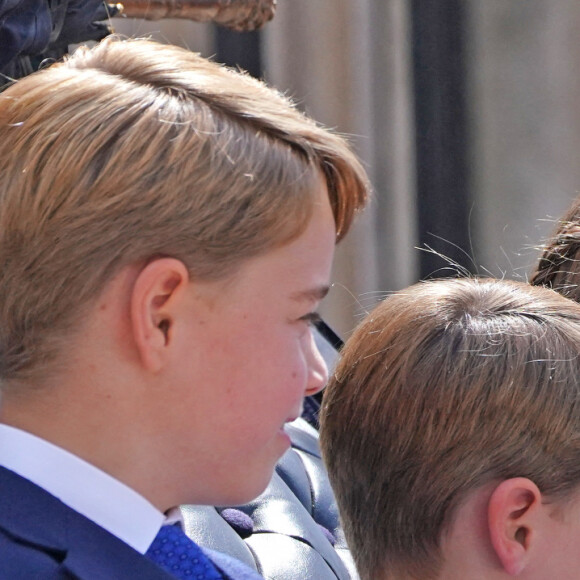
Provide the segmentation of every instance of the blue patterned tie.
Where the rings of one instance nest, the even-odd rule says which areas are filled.
[[[223,577],[214,565],[196,544],[186,536],[179,526],[171,525],[165,525],[160,530],[145,555],[156,563],[162,568],[177,578],[185,580],[223,580]]]

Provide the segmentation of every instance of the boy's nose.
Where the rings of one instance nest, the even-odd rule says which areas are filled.
[[[305,395],[310,396],[315,394],[322,390],[328,381],[329,375],[327,366],[316,344],[312,331],[309,338],[310,342],[308,350],[308,377]]]

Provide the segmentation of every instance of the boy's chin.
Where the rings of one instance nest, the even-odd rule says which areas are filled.
[[[225,498],[227,501],[216,502],[216,505],[226,506],[227,505],[242,505],[250,502],[254,500],[266,490],[270,484],[274,473],[275,465],[272,465],[271,469],[265,470],[261,476],[257,477],[258,474],[253,474],[253,476],[248,476],[245,481],[239,481],[237,489],[232,490]]]

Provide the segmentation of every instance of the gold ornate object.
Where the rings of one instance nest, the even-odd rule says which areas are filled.
[[[202,22],[213,21],[228,28],[239,31],[246,31],[258,29],[274,17],[276,0],[124,0],[122,3],[124,8],[123,12],[124,16],[149,20],[155,20],[169,18],[187,19]]]

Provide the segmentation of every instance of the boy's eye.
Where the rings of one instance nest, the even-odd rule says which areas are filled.
[[[321,322],[321,318],[318,312],[311,312],[301,317],[300,320],[305,322],[309,325],[311,326],[315,326],[316,324]]]

